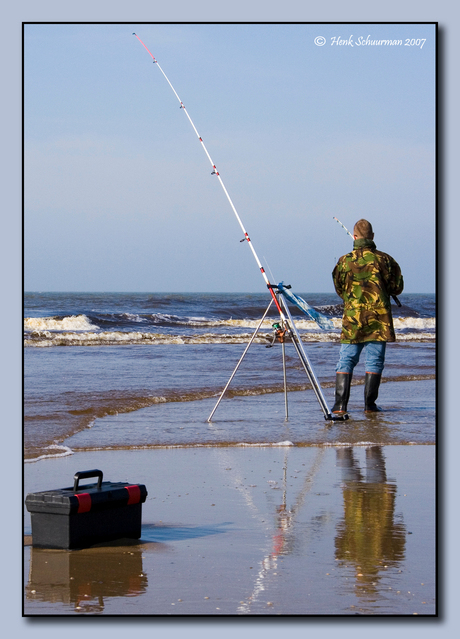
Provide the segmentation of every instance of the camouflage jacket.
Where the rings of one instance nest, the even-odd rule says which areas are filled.
[[[390,296],[400,294],[403,290],[404,283],[400,268],[394,259],[387,254],[377,250],[373,241],[364,239],[355,240],[353,251],[340,258],[332,274],[334,285],[337,293],[344,301],[341,339],[341,343],[358,343],[370,341],[376,341],[395,342],[395,335],[391,310]]]

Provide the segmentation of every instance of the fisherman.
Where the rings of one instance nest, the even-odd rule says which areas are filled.
[[[400,267],[392,257],[376,249],[372,226],[367,220],[361,219],[354,225],[353,236],[354,242],[353,251],[340,258],[332,274],[334,284],[337,294],[343,299],[344,303],[339,361],[336,368],[335,403],[331,412],[343,415],[347,410],[353,371],[358,362],[363,348],[366,356],[365,364],[364,411],[372,413],[380,410],[375,403],[377,398],[385,359],[386,343],[396,341],[391,310],[390,296],[401,294],[404,285]]]

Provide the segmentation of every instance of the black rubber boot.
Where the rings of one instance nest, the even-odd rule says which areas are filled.
[[[350,390],[351,384],[352,374],[348,373],[336,373],[335,403],[332,409],[332,413],[338,413],[342,414],[346,412],[350,394]]]
[[[365,381],[364,395],[365,403],[365,412],[378,412],[382,410],[375,404],[378,394],[381,378],[381,374],[370,373],[366,372]]]

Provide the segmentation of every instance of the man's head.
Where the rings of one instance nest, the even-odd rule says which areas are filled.
[[[374,236],[372,226],[366,219],[362,219],[355,223],[353,234],[355,239],[368,239],[373,240]]]

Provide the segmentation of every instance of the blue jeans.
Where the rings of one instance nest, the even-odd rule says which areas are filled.
[[[335,372],[352,373],[355,366],[358,364],[362,350],[365,349],[366,360],[365,361],[365,371],[371,373],[381,374],[384,368],[384,364],[386,347],[386,342],[374,341],[355,344],[341,344],[339,359]]]

